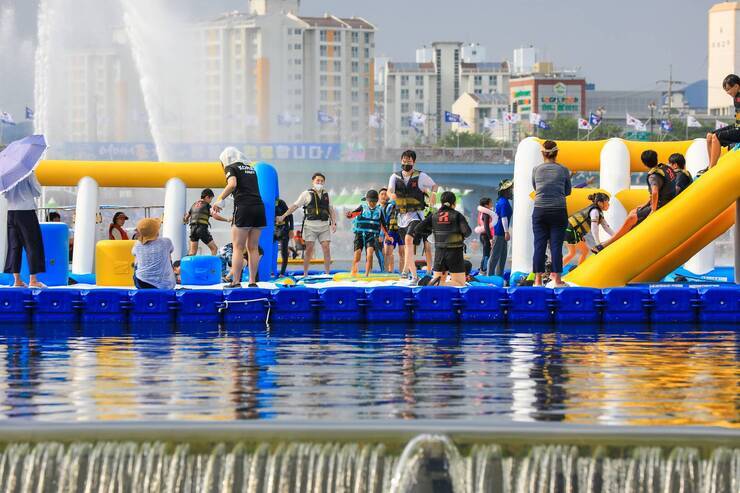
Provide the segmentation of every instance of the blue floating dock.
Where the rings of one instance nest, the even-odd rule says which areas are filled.
[[[474,286],[465,288],[439,287],[410,288],[401,286],[308,288],[302,286],[272,289],[224,289],[136,290],[107,288],[53,289],[38,290],[9,288],[0,289],[0,322],[151,322],[205,323],[224,322],[262,323],[466,323],[555,323],[559,324],[606,323],[654,324],[673,323],[717,323],[740,324],[740,286],[677,287],[659,285],[607,289],[577,288],[554,289],[527,287],[505,288]]]

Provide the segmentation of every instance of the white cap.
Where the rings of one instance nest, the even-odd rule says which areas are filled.
[[[246,164],[248,161],[245,155],[236,148],[232,146],[225,148],[220,155],[220,161],[224,167],[231,165],[235,163],[242,163]]]

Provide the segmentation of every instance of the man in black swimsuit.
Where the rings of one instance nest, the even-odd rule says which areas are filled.
[[[208,246],[212,255],[217,255],[218,248],[210,232],[210,218],[225,222],[230,222],[231,220],[223,217],[211,210],[211,203],[215,195],[211,188],[207,188],[202,191],[200,200],[196,201],[192,206],[184,218],[184,222],[190,226],[189,245],[188,255],[191,256],[197,253],[199,240]]]
[[[733,98],[735,117],[735,123],[731,125],[718,129],[711,133],[707,134],[707,146],[710,159],[709,168],[716,165],[720,157],[722,147],[731,147],[740,142],[740,76],[733,74],[729,74],[724,80],[722,86],[726,93]]]
[[[234,197],[234,220],[232,228],[232,237],[233,251],[231,277],[232,281],[229,287],[240,287],[240,280],[242,275],[245,245],[248,252],[249,282],[249,287],[257,287],[256,281],[259,259],[259,240],[262,228],[266,227],[266,220],[265,207],[260,194],[256,171],[243,154],[234,147],[227,147],[221,154],[220,158],[227,180],[227,186],[212,205],[213,211],[217,213],[223,210],[223,200],[233,193]]]

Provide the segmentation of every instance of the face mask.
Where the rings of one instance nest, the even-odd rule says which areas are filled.
[[[324,186],[324,184],[320,183],[315,183],[313,186],[313,187],[316,191],[320,191],[323,190]]]
[[[403,171],[409,172],[412,171],[413,167],[413,164],[404,164],[401,166]]]

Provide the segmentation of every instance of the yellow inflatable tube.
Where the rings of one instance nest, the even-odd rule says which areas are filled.
[[[631,281],[673,252],[709,223],[722,214],[740,195],[740,153],[732,152],[725,155],[716,166],[707,172],[667,205],[649,216],[643,223],[597,255],[589,257],[585,262],[566,276],[565,280],[576,285],[603,288],[622,286]],[[710,237],[687,248],[682,255],[692,255],[699,251],[702,245],[712,241]],[[652,272],[650,276],[667,275],[670,271]],[[670,265],[666,265],[663,270],[669,269]],[[713,236],[716,230],[706,236]]]
[[[82,177],[92,177],[101,187],[154,188],[163,188],[170,178],[180,178],[188,188],[223,188],[225,184],[225,176],[221,164],[217,162],[132,162],[110,161],[99,162],[94,161],[50,160],[43,160],[37,168],[36,173],[40,183],[45,186],[77,186]]]

